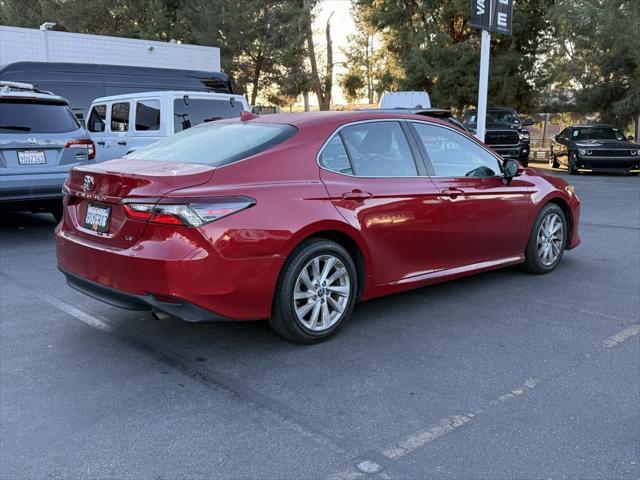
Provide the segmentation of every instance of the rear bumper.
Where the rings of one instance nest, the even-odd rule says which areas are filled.
[[[630,157],[608,157],[586,156],[578,155],[577,158],[578,163],[577,168],[587,170],[617,172],[640,172],[640,156]]]
[[[117,307],[130,310],[161,312],[180,319],[190,322],[217,321],[224,321],[228,319],[198,306],[182,300],[168,301],[170,298],[162,299],[150,294],[144,295],[138,295],[110,288],[65,271],[61,269],[61,271],[66,277],[67,285],[91,297]]]
[[[249,320],[269,318],[271,311],[271,305],[282,259],[276,256],[230,259],[219,254],[214,247],[215,240],[206,238],[198,229],[187,227],[179,229],[155,225],[147,227],[139,240],[129,248],[116,248],[76,236],[65,222],[69,221],[65,213],[65,219],[56,229],[56,246],[58,267],[65,275],[70,286],[90,296],[121,308],[162,312],[188,321],[235,320]]]
[[[61,198],[61,188],[68,175],[68,171],[63,173],[43,174],[32,174],[8,175],[0,174],[0,202],[4,203],[9,202],[19,202],[58,199]]]

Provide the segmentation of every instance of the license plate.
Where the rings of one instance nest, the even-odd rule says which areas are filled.
[[[19,165],[31,165],[46,164],[45,152],[40,150],[26,150],[22,151],[18,151],[18,161]]]
[[[106,233],[108,230],[111,210],[111,206],[106,206],[91,204],[89,204],[86,211],[84,227],[93,231],[102,233]]]

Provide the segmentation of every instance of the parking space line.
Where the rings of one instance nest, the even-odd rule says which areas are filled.
[[[487,402],[472,412],[446,417],[426,429],[415,432],[398,442],[389,446],[382,451],[382,455],[391,461],[395,461],[447,434],[462,427],[478,416],[495,406],[522,395],[538,386],[541,382],[535,378],[530,378],[524,383],[492,400]],[[331,480],[355,480],[381,471],[383,467],[371,459],[360,462],[342,472],[330,477]]]
[[[603,346],[606,348],[612,348],[624,341],[636,335],[640,334],[640,324],[636,323],[629,326],[613,335],[609,337],[603,341]]]
[[[110,325],[106,319],[102,319],[84,312],[76,308],[71,305],[45,293],[40,292],[36,294],[44,301],[52,306],[92,327],[105,332],[111,332],[115,329]]]

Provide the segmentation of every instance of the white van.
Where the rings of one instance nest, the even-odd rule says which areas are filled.
[[[426,109],[431,108],[430,98],[427,92],[421,91],[401,91],[397,92],[384,92],[379,103],[379,108],[406,108],[413,109],[417,108],[422,109]]]
[[[93,101],[86,117],[86,126],[92,139],[96,145],[96,163],[122,157],[128,153],[163,138],[201,123],[226,118],[239,117],[242,111],[251,111],[244,96],[240,95],[209,92],[189,91],[157,91],[134,93],[98,98]]]

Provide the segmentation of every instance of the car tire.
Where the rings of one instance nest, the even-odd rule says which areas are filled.
[[[355,263],[346,249],[333,241],[322,239],[312,239],[303,243],[290,255],[283,268],[276,289],[272,314],[268,324],[280,335],[297,343],[311,344],[325,340],[335,333],[349,318],[355,304],[358,290],[358,278]]]
[[[558,168],[561,166],[560,165],[556,156],[552,149],[550,156],[549,164],[550,168]]]
[[[576,175],[579,173],[576,164],[576,157],[577,157],[576,153],[572,151],[568,153],[568,171],[569,175]]]
[[[639,174],[639,172],[628,172],[628,176],[638,176]]]
[[[560,207],[553,203],[549,203],[542,208],[533,225],[525,251],[525,262],[523,265],[524,270],[532,273],[541,274],[548,273],[555,269],[562,257],[566,247],[568,230],[567,223],[564,213]]]
[[[523,167],[526,168],[529,166],[529,158],[528,156],[526,157],[521,157],[519,160]]]
[[[60,223],[62,221],[63,215],[63,207],[64,206],[60,205],[59,206],[55,206],[50,209],[50,213],[51,213],[56,223]]]

